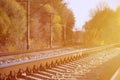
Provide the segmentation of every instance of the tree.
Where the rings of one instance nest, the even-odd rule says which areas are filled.
[[[73,43],[70,41],[72,41],[73,29],[75,22],[74,16],[72,11],[70,10],[68,10],[68,14],[66,14],[70,17],[67,17],[66,26],[66,30],[67,42],[70,42],[67,44],[69,44]]]
[[[120,29],[116,24],[116,20],[115,15],[116,15],[114,11],[107,7],[105,7],[105,8],[101,10],[97,10],[97,11],[90,21],[86,22],[86,23],[84,27],[86,31],[85,42],[90,45],[102,45],[107,44],[114,43],[119,41],[119,38],[118,33]]]
[[[14,0],[10,1],[12,0],[0,0],[0,46],[5,48],[9,50],[14,50],[18,48],[20,48],[20,45],[24,42],[22,41],[26,41],[24,39],[25,35],[24,37],[26,30],[26,13],[23,7],[21,6]]]
[[[116,15],[117,23],[120,27],[120,7],[118,7],[116,11]]]
[[[33,42],[32,44],[35,46],[37,44],[38,44],[37,48],[42,48],[40,47],[41,45],[43,49],[43,45],[45,47],[50,45],[50,25],[52,28],[52,39],[53,45],[55,45],[59,46],[60,43],[61,45],[64,35],[64,24],[67,28],[67,30],[65,30],[69,33],[67,35],[71,36],[72,28],[74,24],[74,18],[73,14],[70,9],[68,9],[65,3],[61,0],[42,0],[38,1],[32,1],[31,6],[31,38]],[[70,17],[68,20],[68,16]]]

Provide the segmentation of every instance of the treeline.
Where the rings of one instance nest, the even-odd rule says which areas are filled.
[[[100,7],[93,11],[91,16],[92,16],[91,20],[90,20],[87,22],[86,23],[84,26],[85,32],[86,30],[85,35],[85,44],[90,45],[90,46],[93,45],[102,45],[116,43],[120,42],[120,7],[118,7],[116,11],[114,11],[107,6],[103,7]]]
[[[67,8],[67,4],[62,1],[64,0],[35,0],[37,1],[32,1],[31,4],[31,42],[32,40],[31,44],[34,49],[34,47],[37,48],[43,48],[47,46],[48,47],[50,47],[50,37],[52,37],[52,43],[52,47],[55,47],[64,45],[64,43],[67,44],[66,42],[70,42],[68,41],[72,40],[72,29],[74,25],[74,21],[75,22],[73,14],[71,10]],[[51,31],[52,28],[52,32]],[[51,35],[52,33],[52,36]]]
[[[69,45],[67,44],[70,44],[65,42],[70,42],[72,39],[71,34],[72,36],[72,29],[74,25],[75,19],[74,21],[74,16],[72,12],[68,7],[67,9],[67,4],[61,0],[31,0],[30,7],[30,24],[29,22],[30,28],[30,37],[29,42],[30,40],[30,46],[29,46],[31,50],[34,49],[41,49],[50,47],[50,38],[52,41],[52,46],[54,47],[58,46],[62,46],[65,44]],[[11,51],[22,50],[26,49],[27,43],[27,26],[28,22],[27,17],[27,2],[23,0],[22,1],[20,0],[0,0],[0,51]],[[52,33],[52,37],[51,35]]]
[[[26,12],[23,7],[19,5],[16,1],[12,0],[13,1],[9,0],[0,0],[0,51],[13,50],[15,50],[21,47],[23,47],[23,44],[27,41],[25,41],[26,25]]]

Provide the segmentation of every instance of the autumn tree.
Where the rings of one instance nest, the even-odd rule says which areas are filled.
[[[49,0],[52,2],[50,3],[55,9],[55,10],[60,17],[61,19],[61,24],[62,34],[61,32],[62,38],[62,42],[64,42],[64,44],[67,42],[71,43],[72,37],[72,30],[74,26],[75,21],[73,13],[67,6],[67,3],[63,2],[63,0]]]
[[[26,30],[26,13],[23,7],[21,6],[14,0],[10,1],[12,0],[0,0],[0,48],[4,47],[2,48],[6,49],[5,48],[8,50],[16,50],[16,49],[21,47],[22,43],[26,40],[24,40],[25,35],[24,37]]]
[[[116,15],[117,23],[120,27],[120,7],[118,7],[116,11]]]
[[[115,12],[108,7],[104,7],[106,8],[97,11],[90,21],[86,22],[85,26],[84,27],[86,31],[86,33],[85,40],[86,44],[93,45],[101,45],[115,43],[119,42],[120,38],[120,36],[118,36],[120,29],[120,28],[117,23],[117,17],[119,16],[116,16],[116,12]]]
[[[68,16],[70,17],[67,17],[66,26],[66,42],[69,42],[66,44],[71,45],[72,41],[73,31],[73,29],[75,22],[74,16],[72,11],[68,9]]]
[[[71,36],[72,30],[74,23],[74,18],[73,14],[69,8],[68,10],[66,3],[63,2],[63,0],[35,0],[37,1],[32,1],[31,4],[31,39],[33,46],[35,46],[38,48],[43,48],[47,46],[49,47],[50,43],[50,38],[51,34],[50,27],[52,27],[52,39],[53,45],[57,45],[57,46],[61,45],[64,39],[63,40],[64,36],[64,29],[65,27],[63,26],[66,26],[66,29],[67,35]],[[36,45],[37,42],[38,46],[36,46]]]
[[[74,16],[71,10],[67,8],[67,4],[62,0],[31,0],[30,3],[30,16],[29,14],[30,19],[30,23],[26,23],[28,22],[26,18],[27,18],[27,0],[0,0],[0,45],[2,49],[2,46],[5,50],[5,48],[8,50],[15,50],[24,48],[25,50],[26,46],[27,42],[26,43],[27,37],[27,33],[26,28],[27,30],[27,24],[31,25],[30,26],[30,40],[29,38],[30,44],[30,48],[33,49],[40,49],[45,48],[50,46],[50,38],[52,38],[53,45],[56,45],[61,46],[62,42],[66,40],[67,41],[71,40],[72,30],[72,29],[74,25]],[[65,39],[64,40],[66,34],[67,38]],[[52,37],[51,35],[52,32]]]

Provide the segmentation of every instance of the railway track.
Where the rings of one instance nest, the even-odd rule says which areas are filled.
[[[98,68],[99,66],[104,64],[111,59],[119,55],[120,55],[119,51],[120,51],[120,48],[118,51],[117,49],[113,49],[111,50],[107,50],[100,52],[99,52],[96,54],[91,55],[83,58],[81,59],[79,59],[69,63],[60,65],[60,63],[58,66],[51,68],[45,69],[47,70],[40,71],[36,69],[36,72],[32,73],[33,74],[26,75],[23,77],[19,78],[19,80],[21,79],[28,80],[100,80],[100,76],[102,72],[101,68]]]
[[[108,60],[118,55],[118,52],[115,52],[115,55],[113,55],[110,53],[113,53],[115,51],[120,51],[113,48],[112,50],[107,47],[98,47],[96,48],[91,48],[91,50],[87,49],[80,51],[82,50],[75,50],[66,52],[66,53],[63,51],[64,54],[61,55],[60,53],[50,57],[48,57],[44,59],[40,59],[40,58],[34,61],[34,60],[29,61],[31,62],[26,62],[17,64],[2,66],[0,66],[0,80],[87,80],[87,79],[84,78],[88,78],[89,75],[90,77],[88,80],[96,80],[97,80],[99,74],[95,75],[97,74],[95,72],[89,73],[90,72],[91,72],[93,68],[95,69],[96,67],[96,71],[98,70],[97,67],[98,66],[104,63]],[[97,52],[97,54],[92,54],[88,55],[91,52]],[[86,54],[89,56],[85,57],[83,56]],[[111,55],[108,56],[108,54],[109,52]],[[101,54],[101,50],[102,52],[104,54]],[[87,77],[84,76],[88,75]],[[101,56],[103,57],[98,57]],[[83,52],[84,50],[84,54]],[[82,56],[81,54],[82,52]]]

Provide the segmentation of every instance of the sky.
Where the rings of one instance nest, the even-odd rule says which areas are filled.
[[[82,28],[85,22],[89,20],[90,20],[91,16],[90,18],[90,11],[96,9],[96,6],[100,4],[101,2],[107,4],[111,9],[116,10],[117,7],[120,6],[120,0],[65,0],[66,3],[67,1],[68,7],[69,8],[73,11],[75,18],[76,22],[75,23],[74,29],[82,30]]]

